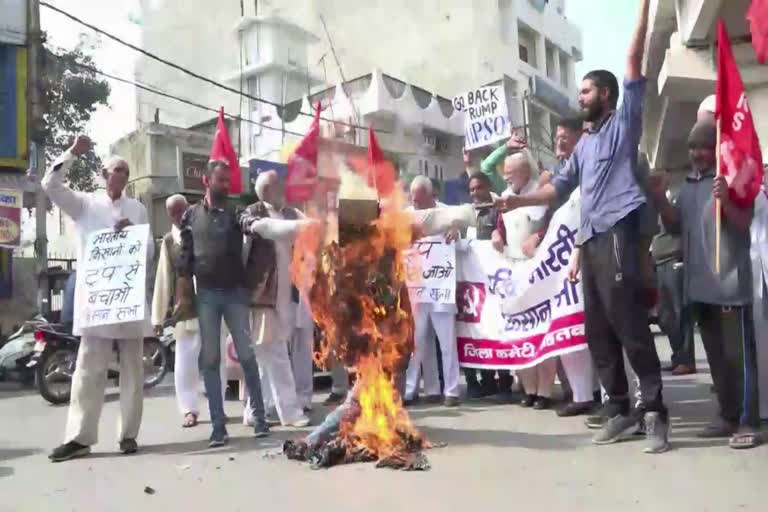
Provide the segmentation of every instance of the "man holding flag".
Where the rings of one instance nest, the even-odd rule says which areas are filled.
[[[653,192],[665,225],[682,232],[685,269],[685,299],[689,310],[697,320],[706,352],[720,409],[720,417],[698,435],[705,438],[730,437],[730,447],[738,449],[755,447],[761,442],[757,432],[759,422],[755,338],[752,320],[752,283],[750,269],[750,233],[754,204],[762,179],[762,156],[743,85],[723,22],[718,21],[718,72],[716,92],[715,123],[705,117],[695,125],[689,137],[690,157],[693,171],[686,179],[676,205],[672,207],[666,198],[662,179],[654,180]]]

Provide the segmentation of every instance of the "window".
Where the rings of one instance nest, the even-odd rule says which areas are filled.
[[[519,57],[523,62],[530,63],[529,61],[528,48],[520,43],[519,48]]]
[[[570,75],[569,64],[569,59],[567,54],[560,53],[559,60],[560,58],[560,80],[561,84],[565,89],[569,88]]]
[[[63,211],[59,208],[59,217],[58,221],[59,229],[58,227],[59,235],[63,235],[64,233],[64,215]]]

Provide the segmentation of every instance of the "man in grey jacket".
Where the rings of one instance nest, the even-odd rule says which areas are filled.
[[[715,176],[716,158],[716,130],[711,121],[702,121],[695,125],[689,137],[690,158],[693,170],[684,183],[675,206],[671,205],[665,196],[666,186],[663,179],[655,179],[651,189],[666,228],[682,235],[683,262],[685,266],[684,287],[686,304],[699,326],[720,407],[719,417],[698,435],[705,438],[730,437],[731,448],[751,448],[760,443],[757,428],[759,424],[755,359],[755,343],[751,313],[750,226],[753,214],[752,209],[740,209],[730,202],[727,182],[723,176]],[[715,202],[718,198],[722,202],[721,272],[715,271]]]

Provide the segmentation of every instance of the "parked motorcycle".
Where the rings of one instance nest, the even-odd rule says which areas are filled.
[[[67,403],[70,399],[72,376],[76,367],[77,355],[80,338],[51,325],[42,327],[35,331],[34,355],[28,365],[35,370],[35,380],[42,398],[55,405]],[[160,338],[154,337],[145,338],[143,346],[144,376],[144,388],[149,389],[160,383],[168,372],[173,370],[173,353],[175,342],[172,329],[167,327]],[[119,353],[115,345],[113,352],[114,356],[108,367],[107,377],[118,382],[119,376]]]
[[[31,359],[35,342],[35,331],[41,326],[50,325],[43,317],[39,316],[25,323],[14,333],[7,340],[0,349],[0,381],[15,381],[29,386],[34,383],[34,371],[27,366]]]

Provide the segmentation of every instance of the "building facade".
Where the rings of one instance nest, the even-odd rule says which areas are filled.
[[[687,139],[690,129],[696,121],[696,112],[702,100],[715,93],[717,21],[718,17],[723,19],[728,29],[735,56],[746,88],[751,110],[755,113],[754,118],[758,134],[763,142],[768,141],[768,117],[758,114],[768,109],[768,67],[758,65],[750,40],[750,32],[745,16],[751,0],[652,0],[645,68],[649,80],[645,116],[645,131],[641,149],[648,154],[652,168],[683,172],[688,164]]]

